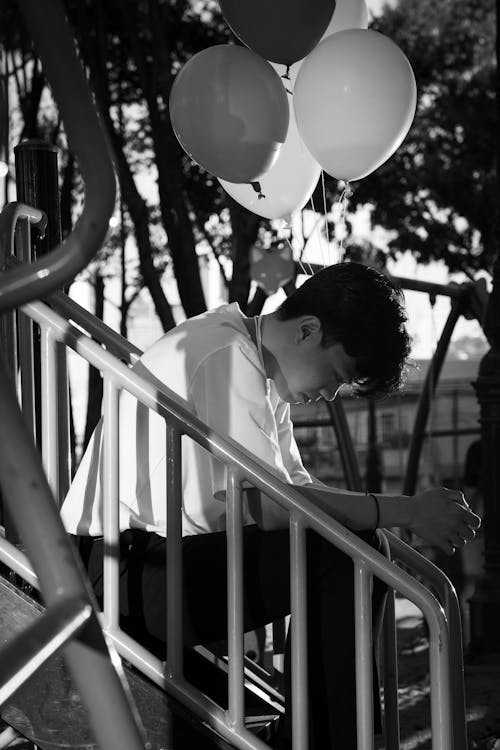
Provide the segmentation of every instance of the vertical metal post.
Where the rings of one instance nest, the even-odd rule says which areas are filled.
[[[365,475],[366,481],[366,490],[373,492],[380,492],[382,489],[382,473],[381,455],[377,432],[377,415],[375,402],[371,398],[368,402],[368,446],[366,462],[366,471]]]
[[[453,724],[453,750],[467,750],[468,744],[467,736],[465,691],[464,678],[463,645],[461,619],[460,606],[454,589],[444,587],[443,597],[445,610],[448,622],[450,641],[450,667],[452,698]]]
[[[20,361],[21,391],[22,411],[29,428],[33,435],[36,442],[35,407],[34,362],[33,342],[34,334],[33,321],[19,310],[18,317],[19,357]],[[28,218],[19,218],[15,230],[15,249],[18,260],[23,263],[29,263],[31,259],[31,230]]]
[[[228,711],[230,724],[238,730],[244,727],[244,668],[243,611],[243,544],[242,521],[242,501],[241,482],[236,470],[228,467],[227,474],[227,557],[228,607],[228,659],[229,663],[228,698]]]
[[[337,398],[332,402],[324,401],[325,405],[329,413],[331,422],[336,436],[339,453],[348,489],[353,490],[362,491],[363,487],[363,483],[359,471],[358,461],[351,434],[342,402],[341,398]]]
[[[453,467],[453,478],[454,482],[453,487],[457,489],[460,485],[459,452],[459,443],[460,439],[458,433],[459,426],[458,409],[459,404],[458,401],[458,391],[455,387],[452,394],[452,445]]]
[[[178,430],[168,424],[166,428],[167,462],[167,540],[166,550],[167,578],[167,668],[171,677],[176,678],[182,677],[183,671],[183,587],[182,564],[182,528],[181,441],[181,435]]]
[[[49,329],[45,327],[41,332],[41,346],[40,350],[41,362],[41,396],[42,418],[42,457],[46,475],[54,497],[57,501],[59,496],[58,429],[57,416],[58,400],[56,354],[56,343]]]
[[[452,701],[452,687],[450,683],[448,667],[450,656],[450,645],[449,636],[444,615],[438,617],[432,609],[429,613],[424,613],[427,617],[430,637],[429,644],[431,707],[432,750],[448,750],[453,747],[452,718],[453,714]]]
[[[119,627],[119,555],[120,551],[119,538],[119,485],[118,481],[119,473],[119,416],[118,412],[119,394],[111,375],[107,374],[104,379],[103,398],[103,441],[104,475],[102,479],[103,485],[103,535],[104,539],[103,578],[104,587],[103,604],[104,626],[106,630],[113,630]]]
[[[65,345],[57,342],[56,347],[56,364],[58,395],[58,408],[57,412],[59,441],[58,464],[59,503],[62,504],[69,489],[71,481],[71,451],[70,428],[70,405],[69,378],[67,357],[67,353]]]
[[[309,744],[308,709],[307,624],[307,591],[306,584],[307,578],[306,559],[306,529],[297,516],[292,515],[290,519],[290,583],[291,603],[292,689],[292,750],[307,750]]]
[[[387,591],[385,608],[383,634],[384,672],[383,677],[384,705],[384,725],[386,744],[386,750],[400,750],[400,731],[398,697],[398,667],[396,622],[395,615],[395,592],[392,588]]]
[[[57,159],[58,151],[56,146],[40,139],[23,140],[14,150],[15,156],[17,199],[21,202],[43,210],[48,220],[47,229],[43,238],[33,233],[32,245],[36,257],[46,253],[60,242],[62,237],[60,211],[58,169]]]
[[[34,327],[31,319],[19,310],[18,315],[19,352],[21,384],[21,399],[23,415],[30,431],[33,435],[33,439],[36,440],[35,427],[35,401],[34,378],[33,334]]]
[[[43,237],[34,229],[22,222],[23,241],[18,248],[18,258],[25,264],[46,253],[60,243],[62,239],[58,170],[58,148],[52,144],[39,139],[32,139],[21,142],[15,149],[16,180],[18,200],[26,204],[43,210],[47,217],[47,225]],[[60,448],[59,452],[58,479],[59,491],[58,502],[62,502],[69,487],[71,470],[69,430],[69,389],[65,346],[57,344],[57,370],[59,378],[58,415]],[[43,428],[40,422],[41,406],[38,377],[38,333],[30,322],[30,329],[26,325],[22,340],[27,342],[27,335],[31,333],[32,341],[31,345],[33,364],[32,369],[36,434],[40,444]],[[26,394],[32,389],[27,383]]]
[[[357,741],[359,750],[373,750],[374,746],[373,693],[372,640],[371,574],[367,572],[366,566],[361,559],[354,559],[354,591],[355,613],[356,687],[357,725]]]
[[[383,657],[384,725],[386,744],[386,750],[400,750],[400,731],[398,697],[398,669],[397,636],[395,606],[395,592],[393,588],[388,588],[384,610],[383,629]],[[390,543],[384,531],[379,531],[383,550],[388,561],[392,559]]]

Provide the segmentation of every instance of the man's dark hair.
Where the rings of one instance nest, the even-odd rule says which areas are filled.
[[[337,342],[342,344],[347,354],[355,359],[357,364],[357,377],[353,387],[355,393],[369,397],[381,396],[397,390],[402,384],[410,351],[410,338],[405,326],[407,319],[402,292],[394,286],[388,277],[371,267],[356,262],[346,262],[326,267],[311,277],[288,297],[277,310],[279,320],[286,320],[309,314],[315,315],[321,321],[323,332],[322,346],[327,346]]]

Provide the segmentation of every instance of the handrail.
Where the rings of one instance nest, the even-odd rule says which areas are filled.
[[[151,383],[112,355],[45,304],[40,302],[33,302],[23,306],[23,311],[42,327],[50,327],[52,340],[63,342],[97,367],[112,377],[113,389],[126,389],[146,406],[162,416],[176,435],[186,434],[212,453],[217,458],[233,469],[229,474],[228,498],[234,497],[233,505],[237,505],[238,487],[244,479],[249,481],[290,513],[298,536],[294,557],[297,570],[303,570],[303,554],[299,540],[307,527],[311,528],[355,560],[360,582],[357,595],[360,605],[366,609],[368,582],[371,575],[377,576],[411,600],[421,609],[430,626],[430,663],[432,688],[438,699],[433,701],[432,719],[435,750],[448,750],[451,746],[450,665],[448,619],[437,598],[421,584],[317,508],[292,487],[285,485],[232,440],[218,436],[202,423],[187,409],[184,401],[166,387]],[[170,690],[206,719],[211,718],[218,730],[234,741],[238,735],[238,747],[263,747],[258,743],[252,745],[244,730],[229,729],[225,718],[210,709],[207,716],[207,704],[192,687],[167,672],[165,680]],[[112,636],[122,654],[128,658],[137,645],[120,631],[116,624],[111,624],[108,634]],[[235,624],[233,651],[238,654],[238,629],[242,626]],[[295,659],[299,665],[305,661],[296,644],[293,649]],[[239,660],[232,658],[230,666],[236,676],[239,672]],[[139,649],[135,658],[136,663],[144,663],[144,651]],[[366,731],[360,739],[360,748],[366,747]],[[365,663],[368,643],[364,634],[363,638]],[[233,710],[235,717],[240,710],[239,703]],[[443,576],[444,588],[448,585],[447,579]],[[298,694],[299,706],[304,697]],[[116,512],[113,527],[117,528]],[[145,669],[154,671],[152,664]],[[363,706],[368,706],[365,695]],[[367,633],[367,624],[362,630]],[[413,557],[418,553],[411,551]]]
[[[86,196],[83,211],[73,231],[66,240],[50,252],[29,265],[10,269],[0,276],[0,311],[18,306],[31,299],[45,296],[68,283],[89,263],[103,243],[109,227],[109,219],[114,209],[116,188],[111,152],[75,49],[74,40],[59,0],[19,0],[20,7],[43,64],[44,72],[50,82],[72,149],[77,156],[86,188]]]
[[[52,656],[62,648],[70,638],[74,637],[90,619],[92,614],[92,608],[89,602],[76,599],[63,599],[49,609],[34,623],[15,637],[10,643],[7,653],[2,654],[2,679],[3,683],[0,687],[0,705],[6,702],[17,689],[38,669]]]
[[[56,608],[65,600],[91,601],[88,589],[76,560],[74,549],[64,530],[34,444],[18,406],[14,385],[6,375],[0,359],[0,445],[0,476],[2,489],[9,513],[18,531],[37,572],[43,597],[48,609]],[[126,685],[110,660],[110,655],[93,607],[90,620],[80,637],[66,644],[65,655],[74,678],[94,719],[94,727],[103,749],[116,747],[117,730],[120,734],[120,746],[136,750],[143,745],[133,708],[129,700]],[[109,706],[104,705],[92,684],[96,678],[103,685],[113,707],[113,714],[120,719],[119,728],[110,729]],[[18,462],[22,455],[22,467]]]

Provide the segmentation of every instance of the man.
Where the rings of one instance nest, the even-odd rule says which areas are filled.
[[[290,404],[334,399],[343,384],[370,398],[399,388],[410,348],[401,296],[383,274],[354,262],[327,267],[304,283],[273,313],[249,320],[234,303],[181,323],[145,352],[136,368],[186,400],[191,411],[218,433],[237,441],[279,478],[295,487],[319,507],[378,549],[375,527],[403,526],[449,554],[472,538],[481,520],[469,510],[461,493],[438,488],[408,497],[379,495],[375,497],[324,487],[303,467],[290,422]],[[166,627],[165,604],[166,470],[164,421],[123,392],[120,404],[120,528],[131,543],[123,544],[121,608],[134,633],[160,650]],[[308,534],[308,618],[311,748],[356,748],[356,732],[352,561],[312,532]],[[225,467],[192,441],[183,436],[183,493],[184,634],[186,646],[223,639],[226,627]],[[270,499],[248,487],[244,501],[245,629],[251,629],[289,613],[289,549],[287,513]],[[100,426],[89,446],[61,511],[70,533],[98,537],[102,534]],[[102,544],[94,543],[89,571],[100,594]],[[280,737],[281,747],[290,747],[290,712],[288,708]],[[383,604],[383,589],[374,585],[375,617]]]

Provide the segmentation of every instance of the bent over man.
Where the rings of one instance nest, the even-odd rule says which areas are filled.
[[[188,408],[214,431],[238,442],[280,480],[291,485],[378,550],[379,542],[375,527],[404,527],[449,554],[472,538],[480,523],[460,492],[436,488],[410,497],[379,494],[376,498],[321,485],[303,466],[293,433],[289,404],[334,399],[344,383],[360,395],[370,398],[396,390],[401,384],[410,348],[402,297],[385,276],[356,262],[327,267],[305,282],[272,313],[249,319],[232,303],[183,322],[148,349],[134,368],[153,381],[167,386],[188,403]],[[123,391],[120,402],[120,528],[122,533],[121,606],[126,628],[162,655],[166,629],[166,467],[165,422]],[[307,532],[309,702],[310,750],[356,749],[353,561],[313,532]],[[182,475],[184,638],[186,647],[222,639],[226,636],[227,610],[226,600],[225,467],[184,435]],[[286,615],[290,611],[288,516],[280,506],[251,487],[244,494],[244,625],[247,631]],[[98,595],[102,593],[102,548],[101,423],[97,427],[62,508],[62,517],[69,533],[94,539],[88,569]],[[278,747],[291,748],[290,673],[288,654],[285,665],[287,710],[279,732]],[[375,581],[373,597],[374,618],[380,614],[384,596],[383,585]]]

